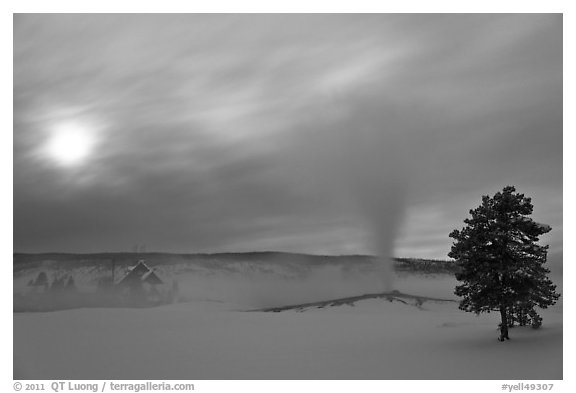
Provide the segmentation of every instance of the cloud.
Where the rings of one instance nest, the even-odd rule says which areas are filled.
[[[269,249],[330,253],[371,251],[369,216],[380,214],[405,225],[396,243],[403,254],[442,258],[449,243],[447,227],[457,226],[481,196],[511,184],[534,199],[540,220],[562,229],[562,17],[556,15],[61,15],[16,15],[14,37],[14,205],[15,248],[20,251],[130,249],[134,243],[149,243],[148,249],[191,251]],[[101,146],[87,167],[64,171],[34,157],[48,123],[66,118],[89,119],[105,124]],[[379,200],[401,199],[389,213],[381,213]],[[403,192],[392,195],[387,191],[401,180]],[[561,236],[551,233],[551,242],[561,248]],[[417,213],[425,212],[426,220],[418,219]]]

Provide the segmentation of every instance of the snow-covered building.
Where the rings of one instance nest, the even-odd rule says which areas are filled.
[[[118,282],[117,286],[128,288],[132,290],[143,290],[150,289],[154,290],[157,285],[162,285],[163,281],[158,276],[153,269],[145,264],[144,260],[140,260],[135,266],[129,268],[127,274]]]

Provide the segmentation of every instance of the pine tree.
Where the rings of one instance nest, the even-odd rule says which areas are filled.
[[[515,187],[507,186],[493,197],[483,196],[481,205],[470,212],[471,217],[464,220],[466,226],[461,230],[455,230],[448,235],[455,240],[448,256],[456,260],[459,268],[456,278],[463,283],[455,287],[455,294],[461,298],[459,309],[478,314],[484,312],[499,311],[501,317],[499,341],[508,339],[508,327],[517,322],[521,325],[531,324],[536,328],[541,325],[542,319],[536,311],[535,307],[545,308],[554,304],[560,295],[555,292],[556,287],[546,275],[551,271],[543,266],[546,262],[548,246],[538,246],[539,236],[552,230],[549,226],[537,223],[528,217],[533,211],[531,199],[515,192]]]

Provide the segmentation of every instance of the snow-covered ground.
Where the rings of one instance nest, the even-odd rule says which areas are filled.
[[[365,300],[355,305],[276,313],[246,311],[263,306],[289,304],[304,300],[321,300],[344,295],[357,295],[373,291],[376,282],[341,280],[331,276],[320,281],[317,277],[296,285],[296,281],[235,280],[204,280],[180,283],[184,293],[192,282],[198,286],[188,289],[187,302],[152,308],[130,309],[80,309],[42,313],[14,313],[14,378],[19,379],[431,379],[562,379],[562,308],[560,304],[542,312],[544,324],[540,330],[516,327],[511,330],[511,340],[503,343],[496,341],[498,317],[496,313],[477,316],[458,310],[456,303],[425,303],[422,310],[413,306],[379,299]],[[403,292],[428,296],[453,298],[454,278],[447,275],[404,274],[396,279],[395,287]]]

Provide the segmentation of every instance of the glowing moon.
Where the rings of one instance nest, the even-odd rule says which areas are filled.
[[[94,129],[90,125],[77,122],[65,122],[56,124],[51,130],[45,148],[45,154],[55,162],[63,166],[70,167],[81,165],[92,155],[96,144],[96,134]]]

